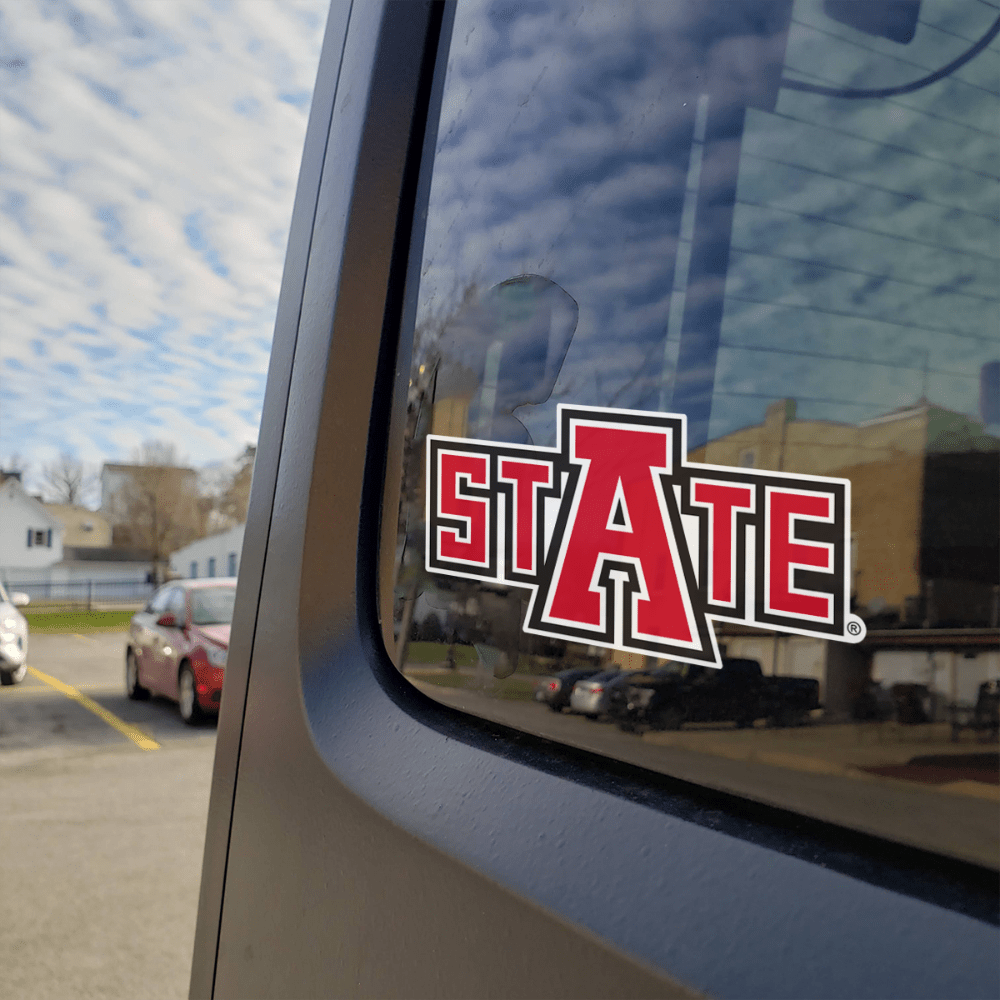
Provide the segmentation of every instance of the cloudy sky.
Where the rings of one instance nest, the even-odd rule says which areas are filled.
[[[327,9],[323,0],[0,0],[0,463],[18,452],[35,473],[59,452],[68,451],[89,463],[125,459],[146,439],[170,440],[195,464],[229,459],[256,439],[274,316],[296,178]]]
[[[537,443],[553,443],[556,401],[670,410],[677,405],[677,378],[701,380],[712,400],[701,441],[761,421],[766,405],[785,396],[798,400],[798,417],[854,424],[916,402],[924,393],[936,404],[976,417],[982,365],[1000,358],[1000,246],[997,233],[999,39],[951,75],[925,88],[887,98],[854,100],[780,88],[768,98],[759,68],[774,60],[784,77],[836,88],[885,88],[921,79],[959,56],[986,34],[1000,13],[994,3],[924,0],[908,43],[880,37],[831,19],[820,0],[795,0],[784,46],[740,23],[737,5],[675,4],[533,6],[471,3],[459,9],[445,92],[425,249],[420,317],[429,324],[453,313],[469,286],[487,289],[518,274],[535,273],[557,282],[580,306],[577,329],[549,404],[518,411]],[[721,281],[690,264],[695,206],[707,205],[709,221],[727,183],[736,187],[731,223],[704,237],[717,260],[731,249]],[[679,339],[689,331],[685,302],[719,303],[718,352],[714,358],[693,352],[678,376]],[[498,392],[516,395],[520,369],[500,362]],[[743,136],[733,131],[734,109],[747,107]],[[485,330],[482,357],[496,332]]]

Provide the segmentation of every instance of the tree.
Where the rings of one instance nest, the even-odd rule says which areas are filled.
[[[248,444],[236,461],[236,468],[220,499],[219,510],[223,517],[235,525],[246,521],[255,456],[256,446]]]
[[[79,505],[91,499],[97,480],[93,472],[86,467],[83,462],[68,452],[62,452],[57,459],[44,465],[42,471],[43,492],[50,502],[74,505]]]
[[[240,455],[232,462],[214,463],[200,470],[198,478],[199,502],[209,531],[228,529],[246,521],[250,490],[256,450],[255,445],[247,444]]]
[[[204,533],[204,517],[199,505],[194,470],[183,465],[174,444],[153,440],[146,442],[134,452],[122,485],[115,498],[116,513],[119,524],[116,534],[120,542],[148,552],[155,579],[163,579],[170,554]]]

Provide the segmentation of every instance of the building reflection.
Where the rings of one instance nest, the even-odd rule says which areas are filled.
[[[919,686],[928,718],[943,718],[947,704],[975,702],[981,683],[1000,677],[997,637],[1000,567],[997,526],[1000,521],[1000,437],[988,431],[984,422],[923,400],[854,425],[798,418],[795,399],[784,399],[768,405],[762,422],[727,434],[690,453],[689,461],[848,478],[852,484],[852,602],[869,627],[866,641],[856,648],[798,636],[781,636],[724,623],[718,633],[730,654],[758,659],[766,673],[816,677],[828,718],[849,718],[863,712],[869,683]]]

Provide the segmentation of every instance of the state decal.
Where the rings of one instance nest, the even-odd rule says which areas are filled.
[[[687,463],[685,415],[565,405],[558,406],[557,447],[549,448],[429,435],[427,439],[426,570],[530,591],[524,631],[544,636],[712,666],[722,666],[711,620],[736,622],[789,633],[855,643],[865,636],[864,622],[850,611],[850,482],[844,479]]]

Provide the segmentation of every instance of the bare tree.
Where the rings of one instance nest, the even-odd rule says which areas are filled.
[[[209,530],[224,530],[246,522],[256,448],[254,444],[248,444],[233,462],[213,464],[200,470],[198,478],[199,503],[205,517]]]
[[[237,459],[235,469],[220,498],[219,512],[229,523],[236,525],[246,521],[256,449],[255,445],[248,444]]]
[[[116,501],[120,520],[117,535],[120,541],[148,553],[155,579],[162,579],[171,553],[204,533],[204,515],[199,506],[196,472],[183,464],[173,443],[153,440],[146,442],[132,454],[132,461]]]
[[[80,460],[68,452],[62,452],[57,459],[44,465],[42,471],[42,480],[43,492],[51,502],[75,505],[79,505],[91,499],[97,480],[95,474]]]

